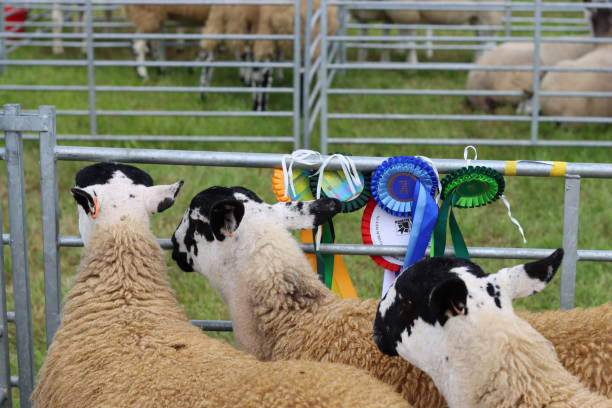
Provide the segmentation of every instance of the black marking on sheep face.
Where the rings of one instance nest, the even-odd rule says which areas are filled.
[[[188,272],[193,272],[193,261],[191,257],[185,252],[181,251],[179,247],[179,243],[174,233],[171,239],[173,245],[172,258],[183,271]],[[197,252],[197,246],[196,249]]]
[[[548,283],[553,278],[556,271],[560,265],[563,258],[564,252],[563,248],[559,248],[546,258],[533,262],[524,264],[525,271],[530,278],[539,280],[543,282]]]
[[[487,283],[486,291],[494,300],[495,305],[499,308],[501,309],[502,308],[500,299],[501,293],[499,285],[494,285],[491,283]]]
[[[315,225],[321,225],[331,220],[334,215],[338,214],[341,210],[341,203],[338,199],[332,198],[322,198],[313,202],[313,203],[310,207],[310,214],[312,214],[316,217],[314,221]]]
[[[136,167],[119,163],[103,162],[87,166],[78,171],[75,177],[75,184],[77,187],[84,188],[93,185],[98,185],[107,184],[115,175],[117,171],[121,172],[125,177],[130,179],[136,185],[142,185],[149,187],[153,185],[153,179],[148,173]]]
[[[397,355],[396,347],[401,340],[401,335],[405,330],[409,336],[415,323],[419,319],[432,326],[445,324],[450,315],[456,314],[460,311],[464,314],[468,313],[466,305],[467,289],[457,273],[450,271],[456,268],[461,268],[479,278],[487,276],[479,266],[465,259],[450,257],[439,257],[422,260],[413,265],[400,275],[379,304],[374,324],[374,341],[383,353],[391,355]]]

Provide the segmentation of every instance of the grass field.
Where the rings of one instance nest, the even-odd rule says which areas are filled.
[[[100,134],[199,135],[291,135],[292,121],[284,119],[232,118],[100,117],[98,125]],[[506,195],[512,204],[513,215],[523,224],[530,248],[557,248],[562,244],[563,180],[526,177],[508,177]],[[151,165],[142,165],[158,183],[171,183],[182,178],[186,183],[174,207],[154,219],[153,230],[161,237],[169,237],[193,195],[211,185],[243,185],[255,191],[268,201],[273,202],[270,170]],[[530,125],[522,123],[423,121],[345,121],[331,122],[329,135],[347,137],[497,138],[528,138]],[[44,356],[44,312],[38,152],[35,142],[25,141],[26,184],[30,264],[37,367],[42,363]],[[250,110],[250,95],[213,94],[203,103],[193,93],[99,93],[97,103],[98,109],[187,110]],[[337,112],[398,113],[439,113],[452,114],[471,113],[460,97],[389,97],[339,96],[330,99],[330,107]],[[466,72],[424,71],[350,71],[344,76],[338,76],[334,85],[340,87],[379,88],[463,89]],[[612,221],[610,180],[587,179],[582,181],[579,249],[610,249]],[[496,203],[487,207],[457,212],[468,246],[523,247],[520,236],[508,219],[502,203]],[[192,319],[228,319],[224,305],[200,275],[183,273],[169,261],[170,276],[178,297]],[[478,157],[482,159],[517,160],[550,160],[580,162],[612,162],[611,149],[500,147],[478,147]],[[290,144],[162,142],[86,142],[59,142],[68,145],[227,151],[290,153]],[[576,302],[580,306],[591,306],[612,300],[612,275],[609,263],[579,263]],[[1,84],[85,85],[87,81],[85,68],[12,67],[0,79]],[[365,156],[424,155],[434,158],[463,158],[463,147],[434,146],[352,145],[334,145],[334,150]],[[23,109],[36,109],[39,105],[50,104],[60,109],[86,109],[88,95],[83,92],[0,92],[0,103],[20,103]],[[69,193],[76,171],[86,163],[58,162],[61,215],[61,234],[78,235],[75,205]],[[347,266],[361,297],[378,297],[383,272],[369,257],[347,256]],[[546,123],[540,132],[543,139],[612,140],[612,128],[590,125],[580,129],[567,129]],[[96,71],[96,82],[101,85],[142,85],[131,68],[103,68]],[[540,310],[558,308],[559,277],[540,295],[517,302],[520,309]],[[360,243],[360,212],[336,217],[337,242]],[[153,73],[147,85],[171,85],[194,86],[198,78],[184,69],[170,69],[164,76]],[[63,248],[61,260],[63,287],[66,292],[79,262],[81,249]],[[59,134],[83,134],[88,132],[87,117],[58,117]],[[236,73],[231,70],[216,70],[215,85],[241,86]],[[435,61],[469,62],[471,57],[469,52],[436,52]],[[48,50],[27,48],[12,54],[11,58],[51,58]],[[291,95],[271,95],[271,110],[290,109]],[[127,50],[103,50],[97,54],[98,58],[127,59],[131,56]],[[520,261],[478,260],[485,270],[491,271]],[[65,58],[79,58],[78,50],[70,50]],[[287,71],[283,85],[290,86],[292,77]],[[231,342],[231,334],[213,334]],[[1,189],[6,204],[6,189],[3,181]],[[5,230],[7,230],[7,210],[4,204]],[[394,58],[401,60],[403,56],[396,54]],[[509,109],[500,113],[511,114]]]

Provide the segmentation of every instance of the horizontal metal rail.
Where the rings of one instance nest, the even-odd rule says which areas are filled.
[[[402,135],[399,135],[394,138],[370,138],[338,137],[328,138],[328,143],[349,144],[382,144],[405,145],[435,145],[464,146],[468,145],[483,146],[519,146],[558,147],[583,147],[608,148],[612,147],[612,141],[588,140],[538,140],[534,141],[529,139],[498,139],[448,138],[406,138]]]
[[[292,6],[295,4],[291,1],[275,0],[170,0],[91,0],[94,7],[98,6],[123,5],[167,5],[169,4],[184,5],[272,5],[280,6],[287,5]],[[36,8],[40,8],[42,5],[52,3],[74,5],[83,7],[82,10],[86,9],[83,5],[83,0],[29,0],[25,1],[13,0],[4,0],[4,5],[19,6],[26,7],[36,5]]]
[[[54,152],[57,160],[80,161],[116,161],[130,163],[193,165],[227,167],[262,168],[280,168],[283,155],[279,154],[263,153],[222,152],[186,150],[135,149],[99,147],[56,146]],[[566,168],[567,174],[577,175],[583,178],[612,178],[612,163],[576,163],[568,162]],[[517,161],[516,166],[516,176],[550,177],[552,167],[549,163],[529,161]],[[385,157],[357,157],[351,157],[358,171],[372,171],[386,159]],[[455,159],[432,159],[439,172],[444,174],[465,166],[465,160]],[[472,165],[490,167],[506,176],[506,169],[507,161],[489,160],[473,160]],[[330,170],[341,170],[341,162],[334,158],[330,160],[326,168]],[[300,163],[294,163],[295,168],[316,169],[316,165],[304,165]]]
[[[433,2],[424,1],[406,2],[387,0],[383,2],[379,1],[351,0],[336,0],[328,2],[328,6],[350,6],[351,9],[376,10],[428,10],[451,11],[504,11],[508,10],[517,11],[534,11],[536,7],[534,3],[520,2],[461,2],[439,1]],[[591,9],[604,8],[612,8],[612,5],[608,3],[574,3],[552,2],[543,2],[541,5],[541,12],[582,12],[587,8]]]
[[[207,92],[212,93],[249,93],[253,92],[272,93],[292,93],[294,88],[282,87],[275,88],[253,87],[196,87],[174,86],[102,86],[100,85],[93,88],[98,92],[173,92],[182,93],[186,92],[191,93]],[[15,91],[55,91],[60,92],[87,91],[90,89],[85,85],[71,85],[67,86],[59,85],[0,85],[0,90]]]
[[[415,114],[396,114],[374,113],[370,114],[362,113],[327,113],[328,119],[373,120],[383,119],[390,120],[444,120],[467,121],[495,121],[518,122],[531,122],[531,116],[520,115],[513,116],[507,115],[471,115]],[[563,122],[606,123],[612,123],[612,117],[575,117],[553,116],[541,116],[538,120],[542,122],[550,122],[552,123]]]

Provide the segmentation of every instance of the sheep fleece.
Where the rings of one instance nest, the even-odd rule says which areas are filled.
[[[127,222],[123,225],[97,229],[84,253],[80,270],[67,297],[62,322],[50,348],[32,398],[37,408],[56,407],[66,408],[101,407],[206,407],[217,406],[240,407],[406,407],[405,401],[388,386],[373,379],[363,372],[346,366],[295,361],[265,363],[244,354],[219,341],[209,338],[188,322],[169,285],[162,250],[149,230]]]

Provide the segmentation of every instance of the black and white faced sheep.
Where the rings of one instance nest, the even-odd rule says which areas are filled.
[[[612,400],[591,392],[564,368],[558,359],[551,343],[526,322],[513,313],[512,299],[538,292],[551,280],[562,259],[563,251],[559,249],[546,259],[505,269],[487,276],[475,263],[459,258],[432,258],[417,263],[401,274],[379,304],[374,326],[374,340],[383,353],[403,357],[429,374],[445,397],[450,408],[495,408],[538,407],[575,408],[579,407],[612,408]]]
[[[184,271],[198,271],[206,277],[228,305],[234,324],[234,333],[238,346],[262,360],[298,359],[339,362],[366,369],[372,375],[392,385],[415,407],[444,407],[445,403],[429,376],[404,360],[383,355],[372,341],[372,327],[378,300],[339,299],[318,280],[303,252],[287,229],[306,228],[315,224],[317,211],[329,218],[329,210],[315,208],[309,203],[279,203],[270,205],[263,202],[252,192],[243,188],[216,188],[203,191],[194,198],[173,236],[173,258]],[[523,314],[525,318],[553,342],[565,365],[594,389],[604,394],[612,391],[610,370],[612,366],[611,340],[605,328],[612,324],[612,306],[608,305],[601,308]],[[302,211],[316,210],[309,222],[291,222]],[[224,229],[233,233],[223,233],[222,225],[230,225]]]
[[[388,386],[370,377],[364,371],[341,365],[299,361],[265,363],[234,349],[225,343],[208,337],[190,323],[175,298],[166,273],[165,255],[149,227],[149,216],[171,206],[182,182],[167,186],[153,186],[151,177],[135,167],[117,164],[102,163],[86,167],[77,174],[76,187],[71,189],[79,207],[80,225],[85,244],[80,270],[67,296],[62,321],[49,350],[32,398],[36,408],[105,408],[230,407],[265,408],[269,407],[332,408],[352,407],[409,408],[408,404]],[[223,225],[231,230],[233,225],[229,221]]]

